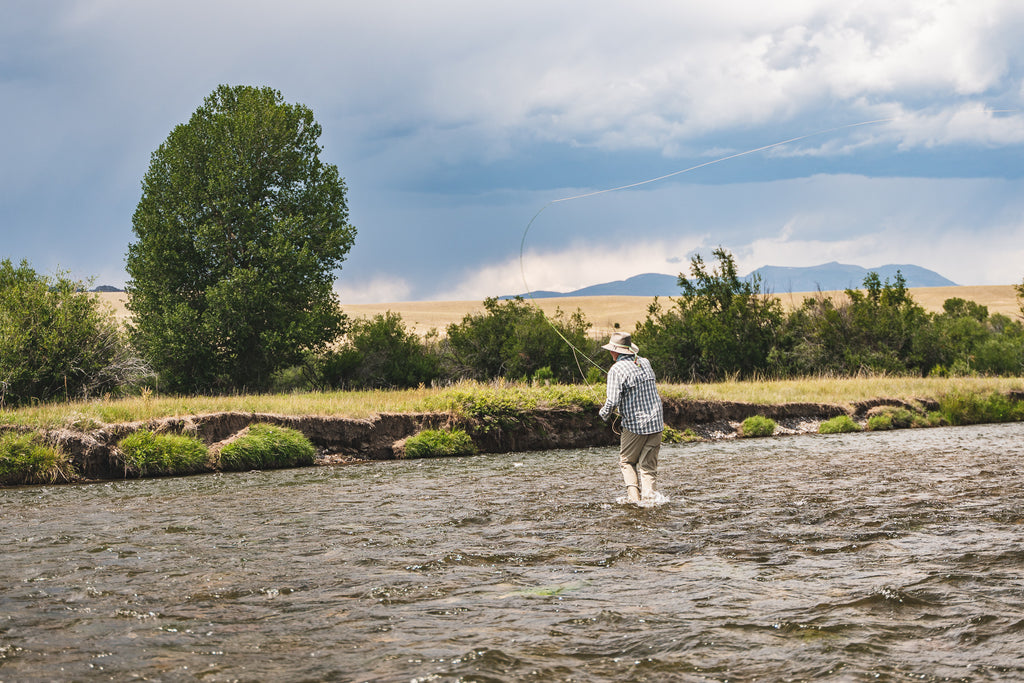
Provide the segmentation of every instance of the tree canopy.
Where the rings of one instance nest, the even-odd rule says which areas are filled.
[[[285,103],[280,92],[269,88],[221,85],[208,97],[186,124],[177,125],[153,154],[142,184],[142,196],[132,219],[135,236],[127,255],[129,309],[133,312],[132,340],[158,371],[162,388],[181,391],[258,389],[267,385],[274,371],[298,363],[306,354],[322,350],[343,332],[344,318],[333,289],[334,278],[357,234],[348,221],[346,186],[336,166],[320,161],[320,128],[307,106]]]

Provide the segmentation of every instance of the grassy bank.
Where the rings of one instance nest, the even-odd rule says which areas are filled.
[[[462,383],[448,387],[398,391],[344,392],[212,397],[152,397],[55,404],[0,411],[0,430],[0,485],[70,481],[80,476],[111,476],[109,457],[125,477],[175,475],[203,471],[312,465],[317,450],[304,433],[253,421],[302,425],[320,447],[344,449],[378,459],[475,453],[481,443],[494,452],[607,444],[607,431],[595,415],[604,397],[604,386],[497,383]],[[666,401],[666,421],[673,414],[672,430],[746,415],[739,436],[767,436],[775,432],[776,423],[764,415],[748,416],[751,412],[798,417],[849,412],[867,416],[867,430],[1016,421],[1024,421],[1024,378],[973,378],[939,379],[879,377],[871,378],[791,380],[660,386]],[[152,434],[144,423],[126,428],[124,424],[203,415],[212,424],[235,424],[225,432],[210,431],[204,443],[194,435]],[[844,414],[846,421],[831,420],[822,431],[857,431],[863,427]],[[367,429],[376,431],[382,443],[369,446]],[[94,448],[106,448],[98,461],[90,459]],[[94,432],[105,425],[121,423],[121,428]],[[280,437],[286,432],[294,435],[298,445]],[[349,442],[345,425],[355,425]],[[316,425],[334,425],[327,434]],[[59,444],[76,444],[66,453]]]
[[[335,392],[193,397],[147,396],[121,399],[49,404],[0,411],[0,424],[45,429],[69,428],[89,431],[104,424],[121,423],[221,412],[238,412],[366,418],[381,413],[408,413],[450,411],[468,416],[497,415],[510,411],[565,407],[596,408],[604,399],[604,387],[575,385],[533,386],[517,383],[480,383],[464,382],[449,387],[386,391]],[[762,404],[803,403],[823,403],[845,405],[876,398],[912,399],[927,398],[938,400],[947,395],[986,395],[1024,389],[1024,378],[938,378],[872,377],[864,378],[809,378],[800,380],[723,382],[707,384],[659,385],[663,396],[706,401],[731,401]]]

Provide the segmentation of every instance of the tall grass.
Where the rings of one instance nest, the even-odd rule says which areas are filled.
[[[312,443],[299,431],[267,424],[257,424],[250,427],[248,431],[237,439],[224,446],[220,453],[220,467],[225,470],[233,470],[264,469],[294,467],[314,464],[316,450]]]
[[[140,430],[123,438],[118,444],[122,457],[126,475],[141,476],[163,476],[189,474],[207,470],[208,451],[206,446],[196,438],[177,434],[155,434],[147,430]]]
[[[48,444],[36,433],[9,433],[0,435],[0,484],[40,484],[71,480],[75,475],[75,471],[63,450]]]

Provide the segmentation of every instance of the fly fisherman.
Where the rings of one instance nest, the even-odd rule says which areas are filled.
[[[620,464],[629,502],[653,501],[660,448],[664,426],[662,402],[656,387],[656,378],[649,360],[638,355],[639,348],[631,342],[630,334],[616,332],[611,337],[609,343],[601,347],[611,352],[613,363],[607,378],[606,400],[599,413],[601,418],[607,422],[616,406],[621,417]]]

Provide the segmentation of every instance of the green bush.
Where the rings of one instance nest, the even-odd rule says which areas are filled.
[[[740,431],[740,436],[745,437],[760,437],[773,435],[776,429],[777,425],[775,421],[769,418],[762,416],[751,416],[743,421]]]
[[[556,381],[567,383],[581,380],[580,360],[574,347],[590,358],[597,355],[600,343],[586,335],[591,325],[580,309],[570,315],[560,310],[548,317],[537,307],[519,298],[502,301],[489,297],[483,302],[484,312],[465,315],[460,323],[448,325],[440,349],[443,372],[449,378],[488,380],[499,378],[530,378],[541,368],[549,367]]]
[[[0,407],[61,399],[85,398],[106,392],[118,391],[148,375],[146,364],[131,353],[112,312],[100,308],[97,298],[84,291],[84,284],[59,275],[55,279],[39,275],[24,261],[17,267],[6,259],[0,262]]]
[[[830,434],[854,432],[861,431],[861,426],[848,415],[840,415],[821,423],[818,431],[822,434]]]
[[[535,384],[549,384],[553,382],[555,378],[555,375],[549,366],[543,366],[535,371],[532,378],[532,382]]]
[[[639,324],[633,337],[661,377],[687,382],[697,379],[712,380],[735,376],[746,378],[766,370],[785,319],[781,301],[763,290],[760,277],[740,278],[733,255],[721,246],[712,252],[719,262],[709,269],[700,254],[691,257],[690,278],[680,274],[678,282],[682,293],[664,310],[656,298],[649,308],[647,318]]]
[[[872,410],[867,422],[867,430],[872,431],[939,426],[947,423],[940,413],[934,411],[927,414],[915,411],[902,406],[884,406]]]
[[[367,319],[357,319],[351,322],[342,346],[338,349],[329,351],[308,364],[311,382],[315,386],[361,389],[390,388],[407,388],[430,383],[439,376],[439,361],[432,335],[422,338],[411,329],[407,329],[400,315],[389,311]]]
[[[316,449],[306,436],[297,430],[265,424],[257,424],[250,427],[247,432],[221,449],[220,456],[221,469],[238,471],[243,470],[280,468],[310,465],[314,463]]]
[[[202,442],[193,437],[174,434],[156,434],[147,430],[140,430],[121,439],[118,443],[123,459],[126,474],[141,476],[156,476],[189,474],[207,470],[208,449]]]
[[[941,398],[939,412],[944,419],[951,425],[961,425],[1020,421],[1024,420],[1024,402],[1015,400],[1003,394],[993,393],[987,396],[957,393],[947,395]]]
[[[479,451],[469,435],[461,430],[432,430],[428,429],[408,438],[405,443],[405,450],[404,457],[408,459],[419,458],[474,455]]]
[[[34,433],[19,434],[10,433],[0,435],[0,484],[22,484],[53,483],[59,480],[70,480],[75,473],[64,452],[43,442],[42,437]]]

